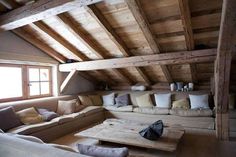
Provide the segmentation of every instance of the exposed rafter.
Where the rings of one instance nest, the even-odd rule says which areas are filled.
[[[114,43],[120,51],[125,57],[132,55],[128,48],[124,42],[118,35],[114,30],[112,27],[103,15],[95,5],[91,5],[87,7],[85,7],[87,11],[97,22],[101,28],[105,31],[108,36]],[[151,85],[151,81],[149,79],[140,68],[134,67],[137,72],[138,70],[138,72],[143,80],[149,85]],[[118,75],[125,80],[125,78],[128,83],[129,81],[129,84],[132,84],[132,80],[129,79],[129,77],[124,77],[124,74],[120,74],[122,75]]]
[[[235,42],[234,42],[236,31],[235,32],[236,24],[236,10],[235,12],[236,5],[235,0],[224,0],[223,3],[222,13],[221,18],[221,23],[218,42],[217,55],[215,69],[215,94],[216,116],[216,129],[217,137],[221,140],[228,140],[229,138],[229,115],[228,111],[229,103],[229,93],[230,77],[230,73],[232,57],[232,53],[235,49]]]
[[[40,49],[44,52],[47,53],[47,54],[61,63],[65,63],[67,59],[59,53],[50,47],[46,44],[45,44],[38,39],[33,37],[28,33],[24,30],[30,29],[30,27],[28,26],[24,26],[24,27],[13,30],[14,33],[30,43]]]
[[[194,50],[195,46],[194,44],[194,40],[192,28],[191,23],[191,14],[190,12],[188,0],[178,0],[179,4],[181,18],[184,30],[184,33],[186,45],[188,50]],[[192,80],[195,84],[196,83],[198,82],[196,66],[195,64],[190,64],[190,68]]]
[[[71,19],[69,14],[68,13],[64,13],[64,14],[57,15],[61,21],[68,29],[74,35],[84,44],[85,44],[88,49],[94,53],[100,59],[104,59],[105,57],[100,51],[99,53],[99,49],[95,43],[91,41],[85,33],[79,29]],[[112,70],[119,76],[124,75],[117,69]],[[124,80],[128,83],[130,84],[131,82],[129,81],[127,82],[127,79]],[[126,77],[121,77],[124,78]]]
[[[150,25],[142,8],[139,1],[137,0],[125,0],[126,3],[130,10],[132,14],[136,20],[146,39],[149,45],[153,52],[154,53],[160,53],[159,45],[157,44],[156,39],[150,28]],[[171,75],[167,67],[163,65],[160,66],[162,70],[164,75],[166,78],[168,82],[173,82]]]
[[[34,3],[23,6],[7,13],[1,16],[0,17],[0,31],[3,31],[15,29],[40,20],[69,11],[73,9],[77,9],[84,6],[102,1],[100,0],[39,0],[41,1],[37,1]]]
[[[48,25],[41,21],[37,21],[39,22],[35,22],[34,25],[42,31],[51,37],[60,44],[71,52],[71,54],[76,60],[81,61],[90,60],[74,46],[66,40],[59,34],[49,27]]]
[[[206,50],[200,50],[190,51],[176,52],[173,56],[173,52],[161,54],[148,55],[142,56],[137,56],[121,58],[108,59],[89,61],[73,63],[65,64],[61,64],[59,67],[60,71],[64,72],[68,72],[74,69],[76,69],[80,71],[95,70],[113,68],[121,68],[134,67],[138,67],[156,65],[160,65],[179,64],[192,63],[207,62],[211,62],[215,60],[216,56],[216,49],[208,49]]]

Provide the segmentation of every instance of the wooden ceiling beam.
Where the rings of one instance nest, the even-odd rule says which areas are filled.
[[[84,32],[79,29],[76,25],[71,19],[70,15],[67,13],[62,14],[58,15],[59,19],[61,22],[62,23],[66,26],[71,33],[76,37],[91,51],[100,59],[104,59],[106,57],[100,52],[99,51],[99,50],[96,44],[92,42]],[[120,70],[114,70],[114,71],[118,76],[123,75],[118,71]],[[106,81],[108,78],[110,79],[109,77],[106,77]]]
[[[30,26],[24,26],[24,27],[13,30],[13,32],[17,35],[30,43],[41,50],[46,53],[50,56],[55,59],[61,63],[65,63],[67,59],[56,51],[50,47],[49,46],[38,39],[34,37],[31,36],[33,35],[31,35],[26,31],[24,30],[30,29]]]
[[[88,5],[102,1],[103,0],[39,0],[34,3],[23,6],[19,8],[13,10],[5,14],[0,16],[0,31],[12,30],[13,29],[18,28],[31,23],[53,16],[75,9]]]
[[[75,70],[72,70],[65,79],[62,83],[60,87],[60,92],[62,93],[66,90],[69,85],[69,82],[77,75],[79,71]]]
[[[89,60],[87,56],[86,56],[81,52],[73,45],[63,38],[62,36],[52,29],[46,24],[42,21],[37,21],[39,22],[35,22],[34,25],[42,31],[52,38],[64,47],[70,51],[72,56],[78,61],[82,61]]]
[[[191,22],[191,14],[190,12],[188,0],[178,0],[180,12],[182,23],[184,30],[184,34],[185,38],[186,46],[188,50],[194,50],[195,48],[193,33]],[[196,65],[194,64],[190,64],[190,70],[191,74],[192,82],[197,83],[198,83],[197,72]]]
[[[148,43],[154,54],[156,53],[160,53],[160,49],[158,43],[157,45],[156,39],[150,28],[150,25],[145,14],[139,1],[140,0],[125,0],[126,3],[128,7],[138,24],[146,39]],[[173,80],[170,73],[168,69],[169,68],[164,65],[160,67],[162,68],[161,69],[168,82],[173,82]]]
[[[124,42],[118,35],[107,20],[106,19],[100,11],[95,5],[91,5],[86,7],[85,8],[90,15],[94,18],[101,28],[105,31],[108,36],[113,42],[124,56],[127,57],[132,55],[129,50],[125,43]],[[150,85],[150,81],[149,79],[140,68],[134,67],[139,73],[143,80],[149,85]],[[130,84],[134,83],[126,76],[122,72],[122,74],[118,71],[115,72],[120,76],[118,77],[120,77],[124,80]]]
[[[61,64],[59,67],[60,71],[64,72],[68,72],[74,69],[76,69],[80,71],[95,70],[104,69],[121,68],[134,67],[139,67],[155,65],[159,65],[180,64],[193,63],[208,62],[212,62],[215,60],[216,56],[216,49],[207,49],[205,50],[184,51],[180,52],[173,52],[161,54],[146,55],[142,56],[137,56],[121,58],[108,59],[89,61],[73,63],[65,64]]]
[[[232,56],[232,53],[234,53],[235,45],[234,40],[236,36],[236,30],[235,32],[236,22],[236,9],[235,11],[236,5],[235,0],[224,0],[223,3],[221,18],[221,22],[219,36],[217,51],[217,55],[215,69],[215,95],[216,117],[216,134],[219,140],[228,140],[229,138],[229,104],[229,96],[230,76]]]

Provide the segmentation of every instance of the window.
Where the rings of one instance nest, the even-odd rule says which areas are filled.
[[[38,66],[18,65],[12,65],[0,64],[0,100],[1,102],[5,101],[16,100],[34,98],[40,97],[51,96],[52,94],[52,76],[51,67]]]

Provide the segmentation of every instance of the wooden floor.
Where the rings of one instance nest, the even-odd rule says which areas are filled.
[[[236,143],[232,142],[228,143],[228,142],[221,143],[221,145],[217,144],[217,140],[215,137],[215,131],[211,131],[207,130],[203,131],[195,130],[186,130],[186,132],[178,147],[176,152],[175,153],[171,153],[155,150],[136,148],[132,147],[128,147],[130,152],[130,157],[176,157],[174,156],[181,157],[216,157],[221,156],[234,157],[235,153]],[[97,140],[73,136],[76,132],[67,135],[56,140],[52,143],[62,144],[70,146],[76,150],[76,144],[79,143],[92,145],[93,144],[99,144]],[[102,143],[103,146],[120,147],[117,145],[106,143]],[[223,151],[220,150],[227,151],[227,153],[221,152]]]

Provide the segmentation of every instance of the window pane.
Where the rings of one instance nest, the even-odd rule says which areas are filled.
[[[22,69],[18,67],[0,67],[0,99],[6,98],[21,97],[22,97]]]
[[[40,91],[39,82],[35,83],[30,83],[30,96],[40,95]]]
[[[39,81],[39,69],[37,68],[29,68],[29,81]]]
[[[49,82],[41,82],[41,94],[49,94],[50,93]]]
[[[49,69],[40,69],[40,80],[43,81],[49,81]]]

